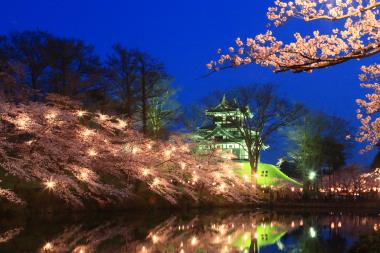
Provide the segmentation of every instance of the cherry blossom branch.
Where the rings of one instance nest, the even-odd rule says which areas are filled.
[[[367,11],[376,8],[379,6],[380,6],[380,2],[375,2],[373,3],[366,6],[367,7],[358,8],[356,11],[345,14],[346,15],[336,16],[337,17],[325,15],[313,17],[305,18],[305,21],[312,21],[324,19],[325,20],[335,21],[349,18],[350,17],[361,15],[359,14]]]

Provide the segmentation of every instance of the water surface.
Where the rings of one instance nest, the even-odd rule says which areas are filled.
[[[292,252],[317,252],[330,253],[348,252],[354,243],[358,241],[360,236],[369,235],[380,236],[376,231],[380,228],[380,216],[376,214],[341,212],[328,212],[317,214],[295,211],[286,213],[261,210],[247,211],[218,210],[199,213],[143,213],[139,214],[113,213],[106,213],[99,215],[57,216],[17,218],[0,218],[0,252],[73,252],[78,253],[101,252],[184,252],[210,253],[217,252],[259,252],[263,253]]]

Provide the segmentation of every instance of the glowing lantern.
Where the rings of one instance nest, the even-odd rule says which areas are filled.
[[[45,118],[48,120],[54,120],[56,117],[57,116],[56,113],[52,112],[47,114],[46,114]]]
[[[166,157],[169,157],[171,155],[171,151],[170,150],[166,150],[164,154],[165,154]]]
[[[191,241],[191,245],[193,246],[197,245],[198,242],[196,237],[194,237],[196,236],[192,237]]]
[[[30,140],[26,142],[27,145],[31,145],[34,141],[35,140]]]
[[[81,246],[77,248],[72,252],[85,253],[86,252],[84,247],[82,246]]]
[[[118,119],[119,123],[119,128],[123,129],[124,128],[128,125],[127,124],[124,120]]]
[[[154,185],[152,186],[157,186],[160,182],[161,181],[157,178],[154,179],[152,184]]]
[[[80,174],[79,179],[85,181],[88,179],[88,172],[86,170],[82,170]]]
[[[77,116],[79,117],[83,117],[86,113],[86,111],[79,110],[78,112],[77,110]]]
[[[16,123],[16,126],[20,129],[25,130],[27,127],[30,121],[29,117],[25,116],[21,116],[23,117],[18,118],[15,123]]]
[[[140,150],[137,148],[132,148],[132,154],[135,154],[139,152]]]
[[[152,239],[153,244],[156,244],[159,240],[158,236],[154,235],[153,234]]]
[[[94,134],[94,131],[89,129],[86,129],[82,131],[81,135],[85,138],[86,138]]]
[[[54,181],[50,180],[44,183],[46,188],[50,190],[55,189],[53,188],[57,185],[56,184]]]
[[[309,234],[311,238],[315,238],[317,234],[316,230],[312,227],[310,227],[309,232]]]
[[[315,171],[310,171],[309,174],[309,180],[314,180],[315,179],[317,174],[316,173]]]
[[[108,116],[103,114],[100,114],[99,112],[99,119],[102,121],[104,121],[108,119]]]
[[[48,242],[43,246],[43,250],[46,251],[51,251],[53,249],[53,245],[49,242]]]
[[[97,151],[96,153],[95,149],[92,148],[88,150],[88,155],[92,157],[96,156],[97,155]]]

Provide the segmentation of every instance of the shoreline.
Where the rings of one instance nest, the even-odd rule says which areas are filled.
[[[150,212],[168,213],[203,212],[218,210],[238,210],[245,211],[264,210],[278,212],[289,212],[298,211],[310,213],[319,213],[336,212],[338,211],[359,213],[363,212],[368,213],[380,214],[380,201],[368,201],[364,200],[350,201],[310,201],[285,202],[283,201],[268,203],[270,202],[263,202],[244,204],[229,203],[225,204],[215,204],[189,205],[187,204],[175,206],[168,205],[150,206],[131,206],[99,208],[72,209],[65,207],[57,209],[56,208],[42,207],[39,209],[34,208],[30,209],[26,207],[20,209],[16,207],[4,209],[0,203],[0,214],[6,216],[14,216],[20,215],[24,216],[35,215],[70,215],[93,214],[101,214],[124,213],[132,214],[145,213],[149,215]]]
[[[368,213],[375,213],[380,215],[380,201],[303,201],[299,202],[287,202],[265,203],[259,204],[259,208],[267,209],[277,211],[277,210],[284,211],[304,211],[313,213],[334,212],[338,211],[347,212],[353,212],[358,213],[363,212]]]

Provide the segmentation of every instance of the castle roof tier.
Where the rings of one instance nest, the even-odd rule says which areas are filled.
[[[224,95],[221,102],[216,106],[210,109],[209,109],[205,111],[211,113],[216,112],[214,113],[221,112],[238,111],[239,109],[237,105],[236,101],[235,101],[232,103],[226,99],[226,96]]]
[[[232,151],[236,156],[240,160],[249,158],[246,149],[247,149],[241,131],[244,114],[239,107],[236,101],[229,102],[224,95],[221,102],[216,106],[205,111],[205,115],[209,118],[208,124],[199,128],[197,132],[197,139],[213,143],[212,145],[208,144],[199,146],[202,148],[214,147]],[[248,107],[246,108],[249,113]]]
[[[205,111],[205,115],[213,118],[218,117],[224,117],[224,119],[227,117],[234,117],[238,119],[242,119],[244,116],[235,99],[232,102],[227,100],[225,95],[224,95],[220,103],[216,106]],[[246,110],[250,110],[247,106]]]

